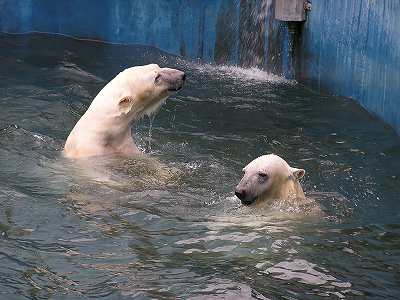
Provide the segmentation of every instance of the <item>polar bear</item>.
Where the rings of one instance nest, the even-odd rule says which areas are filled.
[[[84,158],[84,157],[115,154],[125,156],[129,156],[140,153],[131,136],[131,124],[144,115],[149,115],[155,112],[171,94],[181,89],[185,80],[185,72],[168,68],[161,68],[156,64],[138,66],[126,69],[120,73],[103,88],[94,99],[86,112],[77,123],[67,138],[63,153],[67,158]]]
[[[272,204],[278,201],[289,201],[291,200],[305,202],[305,196],[299,181],[305,174],[305,170],[290,167],[286,161],[277,155],[271,154],[258,157],[251,162],[243,169],[244,175],[235,190],[235,195],[241,200],[242,204],[248,206],[252,205],[259,207]]]

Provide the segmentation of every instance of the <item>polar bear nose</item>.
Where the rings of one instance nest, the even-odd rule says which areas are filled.
[[[160,79],[165,82],[168,86],[168,90],[171,91],[176,91],[180,90],[183,86],[184,82],[186,78],[186,74],[183,72],[179,70],[167,68],[163,68],[159,73]]]
[[[235,195],[241,200],[245,199],[246,197],[246,191],[243,189],[236,189],[235,191]]]

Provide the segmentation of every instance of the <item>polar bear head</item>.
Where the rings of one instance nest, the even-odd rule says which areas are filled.
[[[305,175],[305,170],[290,167],[286,161],[277,155],[270,154],[258,157],[251,162],[243,169],[244,175],[235,190],[235,194],[241,201],[243,205],[259,204],[275,200],[291,198],[291,197],[304,198],[304,194],[298,180]]]
[[[91,104],[90,109],[95,111],[97,116],[104,112],[108,117],[117,117],[129,120],[137,119],[145,114],[149,115],[155,112],[165,101],[171,94],[181,89],[185,80],[185,73],[178,70],[167,68],[161,68],[156,64],[149,64],[151,65],[137,66],[126,69],[120,73],[101,90]]]

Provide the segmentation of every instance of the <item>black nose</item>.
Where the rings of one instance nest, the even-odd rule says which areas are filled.
[[[236,189],[235,191],[235,195],[241,200],[242,200],[246,197],[246,193],[245,190],[241,189]]]

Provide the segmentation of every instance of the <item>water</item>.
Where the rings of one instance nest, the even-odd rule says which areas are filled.
[[[155,49],[138,46],[117,46],[46,36],[4,36],[0,37],[0,170],[0,299],[76,299],[81,298],[124,299],[251,299],[399,299],[400,243],[399,200],[400,184],[400,143],[393,131],[347,99],[316,94],[295,83],[257,70],[203,65],[167,55]],[[134,127],[133,134],[140,148],[151,155],[152,159],[135,158],[129,159],[111,158],[74,163],[60,157],[60,151],[69,132],[100,89],[124,67],[152,62],[185,70],[188,79],[184,90],[169,99],[156,116],[149,138],[149,120],[145,118]],[[264,211],[242,208],[232,191],[241,177],[241,168],[258,155],[271,152],[281,155],[292,165],[306,169],[303,187],[308,197],[314,198],[325,211],[325,216],[309,216],[282,211]]]

